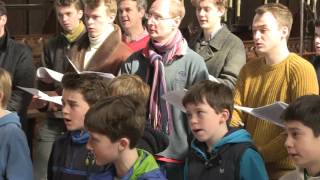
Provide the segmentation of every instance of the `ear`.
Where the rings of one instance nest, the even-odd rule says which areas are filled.
[[[289,38],[289,30],[287,26],[282,26],[284,27],[281,27],[282,38],[287,39],[288,36]]]
[[[130,142],[128,138],[120,138],[122,139],[118,140],[119,144],[118,148],[120,149],[117,149],[121,152],[124,151],[124,150],[129,148]]]
[[[179,28],[179,26],[181,22],[181,18],[182,17],[178,16],[174,18],[173,19],[172,24],[172,28],[175,29]]]
[[[228,120],[230,116],[230,112],[226,109],[225,109],[220,113],[219,113],[220,115],[220,119],[219,124],[221,124],[227,122],[227,120]]]
[[[7,15],[3,15],[0,17],[0,21],[1,25],[5,25],[7,21]]]
[[[116,14],[114,13],[111,14],[106,16],[108,16],[108,22],[106,23],[110,24],[113,24],[115,20],[116,16]]]
[[[139,17],[142,19],[145,15],[145,11],[142,7],[138,12]]]
[[[219,17],[222,18],[223,15],[224,17],[225,11],[226,9],[223,7],[219,7],[217,8]]]
[[[80,20],[83,16],[83,10],[79,10],[78,13],[78,19]]]

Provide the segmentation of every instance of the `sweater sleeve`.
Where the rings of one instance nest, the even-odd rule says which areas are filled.
[[[254,150],[250,148],[248,148],[244,153],[241,158],[240,163],[240,179],[243,180],[259,179],[260,180],[268,180],[268,176],[263,160],[259,154]]]
[[[10,125],[11,129],[6,132],[10,134],[9,136],[10,138],[8,146],[9,149],[8,154],[7,160],[6,175],[7,179],[12,180],[33,180],[33,168],[31,160],[30,153],[26,138],[23,132],[19,127],[15,126],[11,126]]]
[[[234,93],[234,105],[242,106],[243,102],[242,103],[244,93],[243,91],[244,87],[244,83],[243,79],[245,78],[244,75],[243,70],[240,71],[239,77],[237,81]],[[230,122],[230,126],[233,127],[238,127],[242,124],[243,116],[242,112],[240,110],[234,109],[232,116],[232,118]]]
[[[226,58],[225,63],[220,74],[218,78],[222,83],[233,89],[235,88],[236,81],[238,77],[240,70],[246,62],[246,58],[245,49],[243,44],[241,40],[237,39],[231,39],[233,40],[233,44]]]

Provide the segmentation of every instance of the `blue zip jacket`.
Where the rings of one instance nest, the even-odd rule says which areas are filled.
[[[240,178],[238,179],[245,180],[268,180],[268,176],[266,171],[264,162],[260,154],[255,150],[251,148],[247,148],[243,153],[240,159],[240,174],[239,172]],[[213,151],[218,152],[219,149],[223,146],[227,144],[242,143],[252,143],[252,140],[250,135],[246,130],[242,129],[238,129],[236,130],[230,131],[220,140],[215,144],[213,145],[212,150]],[[191,148],[195,151],[197,156],[201,157],[201,159],[208,159],[207,154],[207,152],[204,152],[203,149],[198,146],[199,144],[203,144],[205,143],[201,143],[195,139],[191,144]],[[190,179],[186,176],[188,176],[188,164],[192,162],[188,162],[185,167],[185,179]],[[213,180],[216,177],[212,177]]]
[[[9,113],[0,118],[0,180],[8,179],[9,180],[33,180],[33,168],[31,159],[30,155],[30,151],[28,146],[26,137],[24,133],[21,129],[20,119],[16,113],[8,112]]]

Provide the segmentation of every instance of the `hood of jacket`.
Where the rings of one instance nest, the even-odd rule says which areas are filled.
[[[224,137],[219,140],[216,144],[212,145],[212,151],[217,151],[223,146],[227,144],[234,144],[239,143],[252,142],[251,136],[246,130],[242,129],[231,129]],[[200,142],[195,139],[192,142],[191,147],[196,153],[199,156],[205,159],[207,159],[206,150],[207,148],[205,143],[204,142]]]
[[[7,111],[7,115],[6,113],[3,117],[0,117],[0,127],[3,126],[4,126],[11,123],[15,124],[19,127],[21,127],[20,119],[18,115],[16,114],[18,113]]]

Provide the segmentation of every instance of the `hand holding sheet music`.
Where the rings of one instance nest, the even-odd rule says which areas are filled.
[[[38,99],[44,100],[46,101],[55,103],[59,105],[62,105],[62,99],[61,101],[62,97],[60,96],[49,96],[41,91],[37,89],[33,88],[29,88],[18,86],[17,87],[19,88],[37,97],[38,97]]]

